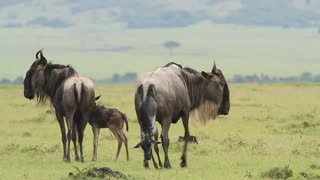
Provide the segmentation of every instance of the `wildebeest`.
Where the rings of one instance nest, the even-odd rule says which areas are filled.
[[[109,128],[114,135],[118,141],[118,147],[116,156],[115,160],[118,160],[120,150],[121,150],[122,143],[124,142],[126,150],[127,160],[129,160],[128,144],[127,139],[124,133],[123,134],[123,130],[124,122],[126,125],[126,129],[128,132],[128,123],[126,115],[118,110],[118,109],[111,108],[107,108],[103,106],[97,105],[92,111],[90,117],[89,123],[92,127],[93,135],[94,135],[93,142],[93,154],[92,161],[96,161],[97,159],[97,149],[99,137],[100,128]],[[95,98],[97,100],[101,97],[99,96]]]
[[[181,117],[185,131],[184,138],[184,146],[180,164],[182,168],[187,166],[187,152],[188,142],[197,139],[189,133],[189,116],[193,115],[199,120],[204,123],[210,119],[215,118],[219,115],[227,115],[230,109],[229,94],[229,90],[228,85],[220,69],[217,69],[215,64],[210,72],[198,72],[190,68],[184,68],[180,65],[175,63],[170,63],[162,67],[159,67],[151,72],[144,73],[137,81],[137,89],[135,95],[135,108],[141,131],[141,141],[135,147],[141,147],[144,151],[144,165],[148,168],[148,160],[153,159],[151,148],[151,144],[154,144],[155,150],[158,156],[160,168],[162,164],[159,158],[157,143],[158,134],[155,121],[159,122],[162,128],[161,137],[162,144],[165,156],[164,163],[164,168],[171,168],[171,166],[168,155],[169,140],[168,133],[171,123],[176,123]],[[153,141],[152,137],[156,138]]]
[[[95,101],[94,84],[90,79],[81,76],[70,66],[48,63],[41,50],[36,53],[36,59],[26,73],[26,76],[24,80],[24,96],[28,99],[34,99],[35,95],[36,95],[38,103],[43,104],[49,98],[55,110],[55,114],[60,126],[63,146],[63,157],[64,161],[70,162],[70,141],[73,141],[75,149],[75,159],[84,162],[82,147],[84,129],[89,118],[91,109],[95,106]],[[78,139],[80,146],[80,159],[79,157],[76,145],[76,129],[78,134]],[[64,116],[66,119],[67,128],[67,138],[66,133],[64,121]],[[80,114],[82,118],[74,118],[74,114]],[[68,145],[66,150],[66,137],[68,140]]]

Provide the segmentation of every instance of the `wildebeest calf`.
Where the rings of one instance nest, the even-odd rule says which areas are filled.
[[[126,124],[126,129],[128,132],[128,122],[125,114],[116,109],[112,108],[107,108],[103,106],[97,105],[96,106],[91,113],[91,117],[89,123],[92,127],[93,135],[94,135],[93,144],[93,154],[92,161],[96,161],[97,159],[97,149],[99,136],[100,128],[109,128],[112,132],[118,141],[118,147],[116,156],[115,160],[118,160],[119,153],[122,145],[122,142],[124,142],[126,150],[127,158],[129,161],[128,144],[127,139],[124,133],[123,132],[123,127],[125,122]],[[99,96],[95,98],[97,100],[101,97]]]

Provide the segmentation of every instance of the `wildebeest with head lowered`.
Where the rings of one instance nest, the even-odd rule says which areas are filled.
[[[70,162],[70,141],[73,141],[75,149],[75,159],[83,161],[83,156],[82,145],[84,129],[89,118],[91,109],[95,106],[94,84],[90,79],[81,76],[70,66],[48,63],[41,50],[36,53],[36,59],[27,72],[24,81],[24,96],[28,99],[33,99],[36,95],[38,103],[45,103],[48,98],[55,109],[55,114],[60,126],[63,146],[63,159],[68,162]],[[80,159],[76,146],[76,129],[78,134],[78,139],[80,146]],[[67,137],[64,122],[64,117],[66,118],[67,130]],[[66,150],[66,141],[68,137],[68,145]],[[79,118],[74,118],[75,114],[78,114]]]
[[[185,132],[184,137],[184,146],[181,158],[181,167],[187,167],[187,150],[188,142],[197,138],[190,136],[189,127],[189,116],[194,115],[200,121],[205,122],[220,115],[227,115],[230,109],[229,94],[229,90],[228,85],[223,75],[221,70],[217,69],[215,64],[210,72],[198,72],[190,68],[184,68],[180,65],[175,63],[170,63],[164,66],[156,68],[154,71],[145,73],[138,79],[137,88],[135,95],[135,108],[141,131],[141,142],[134,147],[141,147],[144,151],[144,165],[148,168],[148,162],[152,157],[155,168],[157,166],[152,155],[151,144],[153,144],[159,160],[160,168],[162,164],[159,157],[159,151],[157,145],[158,132],[155,126],[155,121],[159,122],[162,128],[161,137],[162,144],[165,156],[164,163],[164,168],[171,168],[168,153],[169,142],[168,133],[171,123],[176,123],[181,117],[182,119]]]

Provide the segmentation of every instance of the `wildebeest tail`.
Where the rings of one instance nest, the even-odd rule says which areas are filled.
[[[83,90],[83,88],[84,88],[82,83],[75,83],[74,86],[74,92],[75,98],[78,104],[80,102],[81,98],[81,94]]]
[[[154,84],[150,84],[148,88],[146,96],[148,97],[152,96],[151,97],[155,98],[156,94],[156,92]]]
[[[155,120],[157,111],[157,104],[155,100],[156,94],[156,90],[154,84],[149,84],[146,92],[146,96],[142,102],[140,108],[139,112],[139,117],[142,126],[148,129],[148,131],[152,132],[154,131],[156,127],[154,125]]]
[[[126,130],[127,132],[129,127],[128,126],[128,121],[126,115],[123,113],[121,113],[122,118],[124,121],[126,125]]]

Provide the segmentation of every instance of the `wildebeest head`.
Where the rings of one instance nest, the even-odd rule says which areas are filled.
[[[24,81],[24,94],[25,98],[30,99],[30,100],[33,99],[38,90],[43,88],[45,81],[44,70],[47,64],[47,60],[46,59],[43,55],[42,50],[41,50],[36,53],[36,59],[30,67],[26,74]],[[40,53],[40,58],[39,56]]]
[[[147,134],[143,136],[141,142],[140,142],[133,148],[137,148],[141,147],[143,149],[144,153],[144,166],[147,167],[148,167],[148,163],[147,161],[151,159],[151,150],[152,152],[151,145],[154,144],[160,144],[161,142],[156,141],[151,138],[148,134]]]
[[[202,71],[202,76],[206,79],[211,80],[208,85],[207,93],[208,93],[209,98],[216,99],[217,103],[218,101],[219,107],[218,114],[221,115],[228,115],[230,108],[229,90],[228,85],[223,74],[221,70],[217,68],[215,62],[214,65],[211,71],[212,72],[206,72]],[[219,89],[218,90],[218,91],[215,90]],[[218,84],[218,88],[217,86]]]

